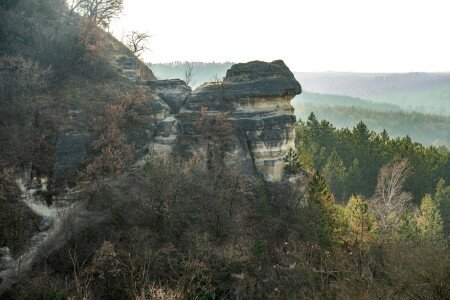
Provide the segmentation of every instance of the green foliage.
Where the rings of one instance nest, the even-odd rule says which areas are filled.
[[[314,218],[312,226],[316,236],[314,241],[323,247],[330,248],[334,246],[337,242],[335,234],[336,233],[337,223],[335,213],[334,198],[329,189],[324,179],[320,173],[316,171],[308,187],[308,207]]]
[[[367,201],[363,198],[359,196],[351,196],[345,208],[346,217],[347,225],[347,232],[345,237],[345,241],[349,244],[354,246],[361,245],[366,245],[371,242],[374,238],[376,234],[377,229],[375,216],[369,211]]]
[[[284,167],[284,171],[288,174],[294,174],[299,172],[301,167],[299,157],[298,151],[290,147],[284,159],[285,164]]]
[[[399,220],[397,224],[396,231],[397,237],[402,238],[413,240],[417,239],[417,237],[421,235],[420,234],[417,222],[417,215],[415,212],[411,211],[407,211],[401,215]]]
[[[421,111],[409,112],[393,110],[381,111],[378,109],[373,109],[356,106],[326,105],[321,105],[314,102],[294,105],[297,118],[306,119],[311,112],[314,112],[318,118],[322,118],[331,122],[338,128],[354,127],[361,119],[370,128],[379,134],[385,129],[389,132],[392,137],[402,137],[408,135],[414,139],[427,146],[432,145],[437,146],[442,145],[450,148],[450,137],[448,133],[450,130],[450,116],[445,116],[434,114],[426,114]],[[329,100],[332,102],[333,98]]]
[[[436,189],[434,195],[434,200],[441,214],[443,222],[444,232],[446,236],[450,235],[450,185],[446,185],[446,181],[441,178],[436,185]]]
[[[254,242],[253,249],[252,248],[253,255],[256,261],[260,264],[263,262],[267,255],[266,245],[262,237],[258,236],[255,240]]]
[[[417,217],[417,225],[420,232],[422,236],[429,238],[441,238],[443,231],[443,225],[440,213],[436,204],[433,200],[431,196],[428,194],[422,198],[420,206],[420,211]]]
[[[324,177],[327,183],[331,190],[338,200],[345,201],[346,197],[346,187],[348,174],[347,173],[346,168],[342,160],[338,155],[334,147],[333,150],[326,163],[322,171]]]
[[[412,141],[410,137],[391,139],[385,130],[378,134],[369,130],[365,123],[360,122],[352,129],[336,129],[327,121],[319,122],[316,116],[311,112],[306,123],[299,121],[296,127],[296,147],[301,150],[301,157],[307,157],[312,164],[315,170],[323,170],[332,190],[340,200],[345,199],[345,195],[358,194],[369,197],[373,194],[377,181],[378,174],[382,166],[397,157],[407,158],[415,176],[409,177],[405,184],[405,190],[410,191],[417,201],[427,193],[433,193],[439,178],[449,181],[450,157],[450,152],[445,148],[427,147]]]

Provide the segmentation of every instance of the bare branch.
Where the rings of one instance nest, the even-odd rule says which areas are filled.
[[[378,180],[375,192],[370,202],[371,204],[371,208],[377,216],[380,222],[381,228],[387,229],[397,221],[399,217],[407,208],[409,203],[412,199],[412,194],[403,191],[403,187],[411,171],[408,161],[405,159],[397,159],[382,167],[379,173]]]
[[[149,49],[147,46],[148,39],[151,37],[146,33],[141,33],[136,31],[132,31],[125,36],[125,41],[126,45],[135,55],[139,57],[141,53],[145,50]]]

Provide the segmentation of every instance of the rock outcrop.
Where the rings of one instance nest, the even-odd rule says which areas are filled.
[[[183,81],[179,79],[172,79],[170,80],[153,80],[147,81],[147,84],[151,90],[155,92],[158,96],[170,106],[172,113],[178,113],[180,109],[185,103],[188,97],[192,93],[192,89]]]
[[[234,149],[226,154],[225,163],[232,165],[240,165],[245,169],[253,169],[257,173],[262,175],[268,180],[281,180],[283,173],[283,159],[289,147],[293,147],[294,139],[293,126],[295,122],[294,109],[289,102],[294,96],[301,93],[301,87],[283,61],[279,60],[271,63],[257,61],[234,65],[229,69],[223,82],[216,82],[204,84],[198,88],[187,98],[186,103],[177,115],[171,115],[159,123],[152,146],[157,152],[164,153],[172,150],[179,134],[191,134],[193,120],[197,119],[202,107],[207,108],[210,115],[225,112],[229,113],[228,119],[234,126],[233,138],[235,145]]]
[[[54,178],[58,180],[62,178],[75,178],[80,165],[88,158],[90,150],[91,136],[89,133],[67,133],[61,135],[57,138],[54,157],[55,157],[54,172]]]
[[[146,125],[137,130],[133,129],[126,129],[127,140],[135,145],[136,154],[141,155],[150,150],[160,154],[170,154],[180,143],[180,137],[194,134],[201,110],[208,111],[209,116],[226,113],[227,119],[232,125],[233,130],[231,138],[233,146],[225,155],[224,164],[238,166],[247,172],[261,175],[267,180],[276,181],[281,179],[283,175],[284,157],[288,149],[294,145],[294,133],[293,126],[295,122],[294,109],[290,103],[294,96],[301,93],[301,87],[283,61],[279,60],[270,63],[258,61],[233,65],[227,72],[223,82],[206,83],[194,91],[183,81],[178,79],[166,80],[151,80],[140,76],[139,66],[129,57],[118,57],[114,63],[122,76],[150,91],[153,98],[138,111],[138,115],[148,120]],[[72,175],[88,156],[89,135],[84,133],[78,134],[62,134],[57,140],[55,158],[55,176]],[[202,146],[198,145],[194,152],[202,153]],[[75,118],[80,111],[73,108]]]

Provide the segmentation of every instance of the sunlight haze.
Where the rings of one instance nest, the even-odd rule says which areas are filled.
[[[177,61],[223,61],[241,62],[258,59],[268,61],[282,58],[294,71],[345,71],[368,72],[401,72],[420,71],[435,72],[450,71],[450,42],[448,38],[450,4],[446,1],[433,0],[429,1],[407,1],[397,0],[363,1],[359,0],[329,1],[325,0],[313,1],[239,1],[235,0],[223,1],[198,0],[188,1],[158,0],[149,1],[137,0],[124,0],[124,14],[111,25],[111,30],[120,40],[122,35],[130,30],[144,31],[152,35],[149,45],[150,49],[143,56],[145,61],[155,63]]]

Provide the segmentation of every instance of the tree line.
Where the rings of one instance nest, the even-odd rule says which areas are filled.
[[[388,111],[382,111],[378,108],[364,107],[358,103],[332,105],[329,103],[313,103],[308,102],[294,104],[298,118],[307,119],[310,112],[314,112],[318,118],[328,120],[337,127],[354,127],[360,119],[370,128],[377,132],[381,132],[384,128],[389,133],[391,137],[401,137],[407,135],[425,145],[439,145],[450,146],[450,117],[418,112],[396,111],[392,110]],[[331,97],[330,102],[335,99]],[[389,110],[388,105],[385,110]]]
[[[426,147],[413,141],[408,137],[391,139],[385,130],[378,134],[369,130],[363,122],[359,122],[353,129],[337,129],[326,120],[319,121],[312,112],[306,122],[298,121],[296,129],[296,149],[290,149],[285,159],[287,173],[295,173],[302,169],[315,175],[309,184],[311,193],[309,199],[319,199],[320,207],[338,211],[346,206],[361,206],[371,214],[369,219],[373,219],[379,232],[397,233],[401,231],[412,233],[422,232],[428,234],[439,232],[441,236],[450,232],[450,188],[448,184],[450,177],[450,152],[444,147]],[[323,219],[329,222],[334,219],[339,223],[343,217],[329,216]]]

